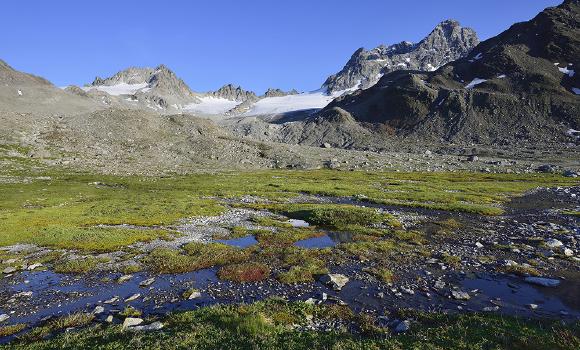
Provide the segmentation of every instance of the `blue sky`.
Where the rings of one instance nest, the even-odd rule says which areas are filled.
[[[59,86],[89,83],[96,76],[106,77],[129,66],[154,66],[164,62],[195,91],[212,90],[231,82],[260,93],[269,87],[307,91],[319,88],[327,76],[339,70],[358,47],[371,48],[383,43],[390,44],[404,40],[418,41],[431,31],[436,24],[451,17],[476,30],[482,40],[498,34],[513,23],[530,19],[546,7],[559,4],[562,0],[446,0],[442,1],[424,0],[391,1],[383,0],[358,0],[354,1],[328,0],[264,1],[260,0],[230,1],[223,0],[197,1],[101,0],[97,1],[61,0],[11,0],[2,2],[2,18],[0,22],[0,58],[17,69],[43,76]]]

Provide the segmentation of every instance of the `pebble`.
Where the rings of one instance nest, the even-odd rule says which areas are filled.
[[[469,294],[465,292],[461,291],[451,291],[451,294],[454,299],[459,300],[468,300],[471,298]]]
[[[95,314],[95,315],[103,313],[105,310],[105,308],[101,306],[96,306],[94,310],[93,309],[93,314]]]
[[[126,299],[125,298],[125,302],[130,302],[136,300],[141,297],[141,294],[139,293],[135,293],[137,294],[134,294]]]
[[[147,279],[143,281],[138,285],[141,287],[145,287],[149,286],[155,282],[155,278],[150,278],[148,279]]]

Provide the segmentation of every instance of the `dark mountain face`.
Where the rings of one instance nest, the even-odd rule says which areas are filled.
[[[580,90],[580,79],[574,70],[578,67],[580,54],[580,5],[578,0],[570,0],[557,7],[547,9],[530,21],[513,25],[510,29],[495,37],[481,43],[466,57],[453,62],[433,72],[399,71],[387,74],[373,87],[344,96],[334,101],[318,115],[327,115],[335,106],[349,113],[356,121],[384,125],[377,130],[387,130],[396,135],[440,141],[461,141],[483,143],[514,143],[524,140],[537,142],[552,141],[570,141],[565,130],[580,128]]]
[[[433,31],[419,43],[411,43],[406,41],[388,46],[380,46],[368,51],[361,48],[356,51],[341,71],[327,79],[323,86],[331,93],[343,90],[357,88],[367,88],[375,84],[383,74],[398,70],[411,70],[432,71],[445,64],[468,54],[479,42],[476,34],[471,28],[463,28],[457,21],[447,20],[437,25]]]

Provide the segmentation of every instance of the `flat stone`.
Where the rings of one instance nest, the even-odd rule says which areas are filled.
[[[461,291],[457,291],[453,290],[455,291],[451,291],[451,294],[454,299],[459,300],[468,300],[471,298],[469,294],[466,292]]]
[[[394,330],[395,333],[402,333],[407,332],[410,328],[410,324],[411,324],[409,320],[405,320],[398,323]]]
[[[155,282],[155,278],[150,278],[148,279],[147,279],[143,281],[138,285],[141,287],[145,287],[149,286]]]
[[[201,297],[201,292],[197,290],[193,290],[188,297],[188,300],[191,300],[196,299]]]
[[[105,304],[111,304],[119,301],[119,297],[117,296],[114,297],[108,300],[104,301]]]
[[[31,271],[43,266],[43,264],[41,263],[37,263],[30,265],[27,269]]]
[[[128,330],[135,331],[153,331],[162,329],[164,326],[161,322],[157,321],[158,322],[154,322],[148,325],[137,326],[129,327]]]
[[[537,277],[527,277],[524,279],[526,283],[534,284],[546,287],[555,287],[559,285],[561,280],[545,278]]]
[[[557,248],[563,246],[563,243],[560,241],[556,239],[548,239],[545,243],[548,247],[553,248]]]
[[[336,291],[340,291],[349,281],[349,278],[341,274],[324,274],[320,279],[320,281],[330,287]]]
[[[478,242],[476,242],[475,245],[477,248],[483,248],[484,246],[482,243]]]
[[[141,297],[141,294],[139,293],[135,293],[137,294],[134,294],[126,299],[125,298],[125,302],[129,302],[134,301]]]
[[[120,277],[119,277],[117,281],[119,283],[123,283],[133,278],[133,276],[131,275],[124,275]]]
[[[3,274],[9,274],[13,273],[17,271],[17,269],[13,267],[6,267],[3,271],[2,270]]]
[[[139,324],[143,323],[143,319],[139,318],[135,318],[129,317],[124,320],[122,327],[125,328],[141,325]]]
[[[101,306],[96,306],[94,310],[93,309],[93,314],[95,314],[95,315],[103,313],[105,310],[105,308]]]
[[[0,314],[0,323],[5,321],[9,319],[10,317],[9,315],[5,314]]]

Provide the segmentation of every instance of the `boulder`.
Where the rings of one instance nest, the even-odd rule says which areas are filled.
[[[320,279],[320,281],[329,287],[335,290],[335,291],[339,291],[349,282],[349,278],[341,274],[324,274]]]
[[[124,320],[122,327],[125,328],[137,326],[143,323],[143,319],[139,318],[135,318],[129,317]]]
[[[468,300],[471,298],[469,294],[466,292],[461,291],[457,291],[453,290],[455,291],[451,291],[451,295],[454,299],[459,300]]]
[[[128,330],[135,331],[153,331],[162,329],[164,326],[161,322],[157,321],[158,322],[154,322],[148,325],[144,325],[129,327]]]

